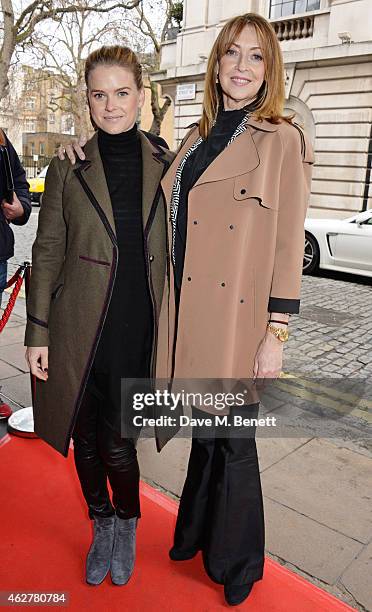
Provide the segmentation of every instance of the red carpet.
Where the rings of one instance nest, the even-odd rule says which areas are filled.
[[[40,440],[7,437],[0,442],[1,497],[0,590],[28,592],[46,592],[67,591],[69,595],[68,609],[111,612],[188,611],[206,612],[229,608],[224,604],[222,587],[211,582],[204,573],[200,556],[191,561],[179,563],[170,562],[167,553],[171,543],[177,504],[147,485],[142,485],[142,516],[138,530],[137,562],[134,574],[127,586],[119,587],[112,584],[109,575],[103,584],[97,587],[88,586],[84,580],[84,561],[91,539],[91,524],[87,517],[71,453],[67,461]],[[267,558],[264,579],[256,584],[250,597],[243,605],[234,608],[256,612],[339,612],[353,609]]]

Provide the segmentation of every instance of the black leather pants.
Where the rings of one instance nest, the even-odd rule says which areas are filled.
[[[196,437],[203,433],[194,427],[192,446],[186,479],[181,497],[175,532],[174,544],[177,549],[187,551],[202,549],[204,566],[211,579],[220,584],[242,585],[262,578],[264,563],[264,515],[262,494],[254,430],[250,437],[232,437],[229,429],[225,438],[211,437]],[[255,408],[250,407],[249,412],[241,409],[234,412],[250,417],[257,416],[258,404]],[[194,409],[194,416],[209,416]],[[235,429],[233,436],[240,435]]]
[[[136,439],[130,438],[121,438],[120,427],[114,425],[107,417],[112,409],[110,397],[105,397],[94,384],[94,380],[91,376],[81,404],[73,434],[75,465],[87,505],[90,519],[96,516],[108,517],[116,513],[120,518],[127,519],[140,516],[139,481],[139,468],[136,447]],[[107,484],[108,477],[113,494],[111,503]]]

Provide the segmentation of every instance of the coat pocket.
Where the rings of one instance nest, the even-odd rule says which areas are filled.
[[[111,263],[106,261],[100,260],[86,256],[82,255],[79,255],[79,259],[83,260],[84,261],[100,265],[109,266],[111,266]]]
[[[234,200],[243,204],[253,206],[262,206],[262,207],[274,210],[278,210],[278,193],[275,180],[269,182],[262,179],[262,176],[254,176],[254,173],[248,173],[243,175],[236,177],[234,183]]]

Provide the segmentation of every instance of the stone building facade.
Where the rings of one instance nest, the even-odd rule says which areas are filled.
[[[286,112],[296,112],[298,121],[304,124],[313,142],[315,158],[309,216],[329,216],[343,218],[372,207],[371,167],[372,155],[372,2],[368,0],[185,0],[183,27],[176,37],[163,44],[161,69],[155,76],[165,93],[173,97],[175,117],[174,138],[177,145],[184,135],[188,125],[200,118],[207,58],[217,34],[230,17],[254,10],[270,20],[280,41],[286,69]]]

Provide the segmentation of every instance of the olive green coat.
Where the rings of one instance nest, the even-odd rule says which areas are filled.
[[[43,201],[39,216],[37,235],[32,252],[32,273],[27,305],[27,321],[25,345],[32,347],[49,346],[48,381],[36,380],[36,392],[34,402],[35,433],[66,457],[72,433],[110,301],[117,269],[118,251],[112,207],[97,141],[97,134],[85,146],[86,160],[72,166],[68,160],[53,159],[48,170]],[[151,143],[140,131],[143,165],[143,219],[145,254],[150,293],[152,298],[155,325],[152,358],[152,369],[156,358],[157,335],[156,331],[167,267],[165,205],[160,186],[160,181],[173,157],[172,153]]]

